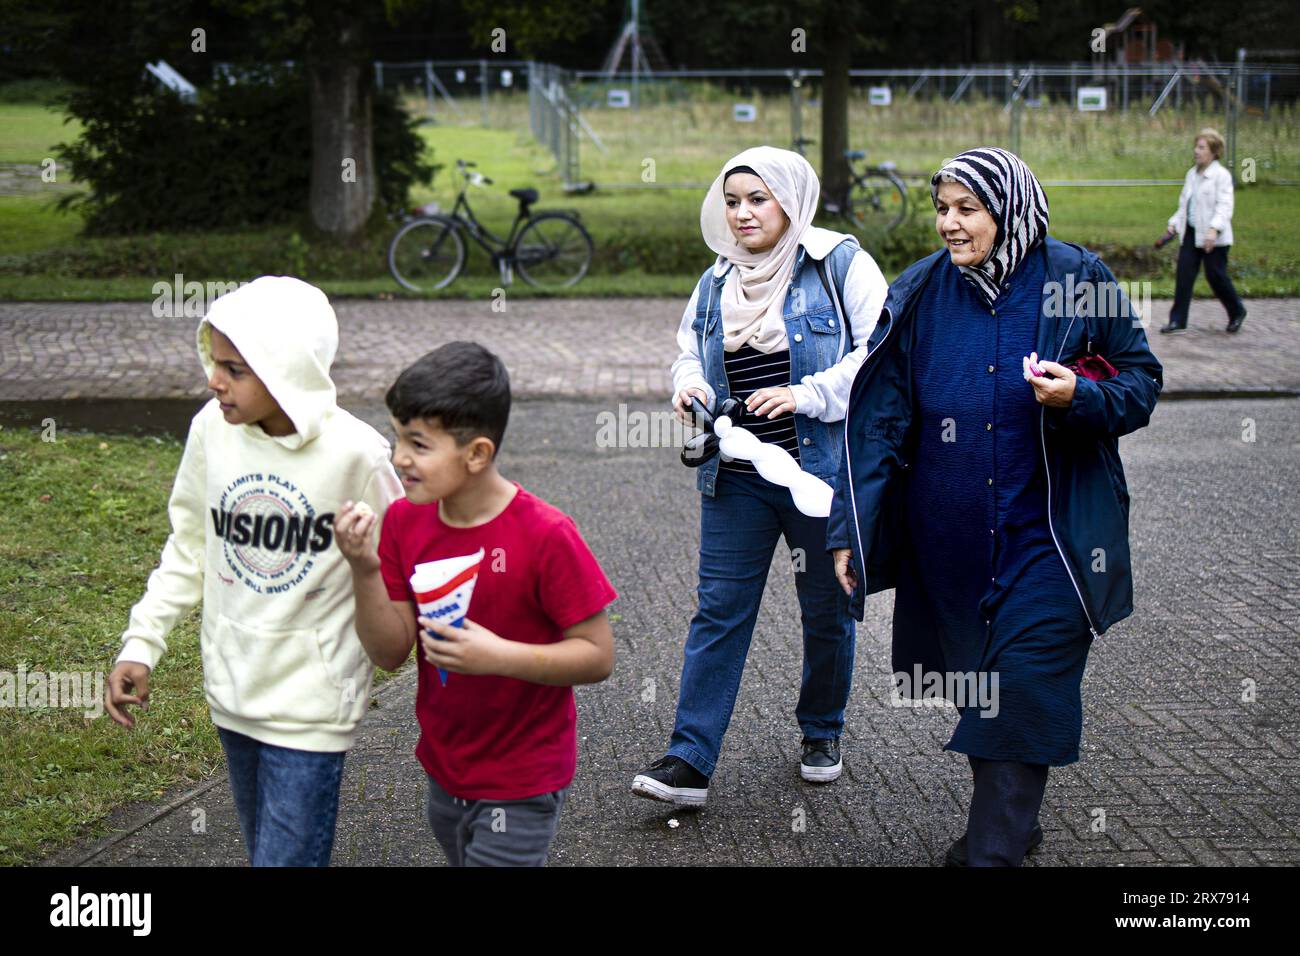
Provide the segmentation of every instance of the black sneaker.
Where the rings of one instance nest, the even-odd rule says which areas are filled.
[[[800,766],[801,777],[807,781],[817,783],[827,783],[835,780],[842,774],[843,764],[839,748],[839,738],[821,739],[812,739],[805,737],[802,742],[802,754]]]
[[[1171,321],[1159,330],[1161,334],[1170,334],[1183,333],[1187,331],[1186,325],[1177,325]]]
[[[1247,313],[1245,309],[1238,315],[1230,320],[1226,328],[1226,332],[1230,334],[1238,332],[1245,320]]]
[[[650,799],[686,806],[701,806],[707,802],[709,778],[681,758],[670,755],[661,759],[635,776],[631,789],[633,794]]]
[[[945,865],[951,867],[968,867],[967,840],[965,833],[959,839],[952,844],[945,856]],[[1044,835],[1040,825],[1036,824],[1031,833],[1029,843],[1025,853],[1027,857],[1043,843]]]

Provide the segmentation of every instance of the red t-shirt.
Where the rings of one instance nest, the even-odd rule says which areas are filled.
[[[390,599],[416,601],[408,580],[418,563],[485,551],[466,617],[507,639],[536,644],[559,642],[565,629],[598,613],[618,596],[570,517],[516,484],[517,493],[500,516],[474,528],[454,528],[441,521],[438,503],[416,505],[403,498],[390,505],[383,523],[379,547],[381,571]],[[416,713],[422,731],[415,753],[426,770],[445,791],[463,799],[522,799],[563,788],[572,781],[577,757],[576,712],[572,687],[543,685],[502,676],[449,673],[443,687],[435,667],[425,660],[417,642],[418,681]]]

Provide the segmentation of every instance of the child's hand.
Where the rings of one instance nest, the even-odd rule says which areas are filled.
[[[458,628],[423,616],[418,619],[421,626],[420,642],[425,661],[449,672],[471,674],[505,674],[505,656],[513,643],[466,618]]]
[[[134,717],[126,711],[125,704],[137,704],[144,710],[148,710],[149,685],[150,668],[142,663],[122,661],[115,666],[109,676],[105,692],[105,707],[112,719],[128,729],[134,726]]]
[[[379,568],[380,564],[376,548],[372,541],[371,535],[377,520],[376,514],[364,502],[355,503],[350,500],[345,502],[334,523],[335,536],[340,551],[354,570],[366,571]]]

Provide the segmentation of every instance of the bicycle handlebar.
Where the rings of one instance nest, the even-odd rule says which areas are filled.
[[[490,178],[478,173],[471,173],[466,170],[477,166],[476,162],[458,159],[456,162],[458,169],[466,181],[478,185],[486,184],[491,185],[494,181]]]

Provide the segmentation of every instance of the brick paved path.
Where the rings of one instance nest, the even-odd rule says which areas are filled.
[[[675,334],[683,302],[665,299],[508,300],[506,313],[493,312],[487,300],[426,302],[340,300],[336,305],[342,336],[333,374],[342,400],[379,399],[398,372],[418,356],[448,340],[470,337],[497,352],[509,367],[516,396],[661,398],[671,391],[669,368],[676,355]],[[148,303],[0,303],[0,400],[202,397],[206,391],[193,346],[194,319],[155,318]],[[1166,394],[1274,390],[1300,394],[1300,302],[1293,299],[1250,300],[1250,315],[1242,332],[1233,338],[1224,334],[1222,310],[1214,300],[1196,300],[1191,311],[1191,331],[1181,336],[1151,335],[1152,346],[1166,367]],[[1166,323],[1170,302],[1153,302],[1151,330]]]

